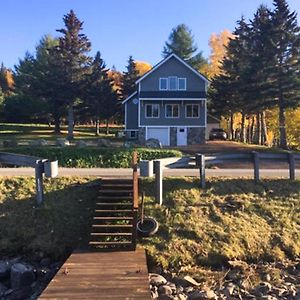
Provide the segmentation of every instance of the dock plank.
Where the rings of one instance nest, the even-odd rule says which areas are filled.
[[[42,294],[39,299],[128,299],[140,299],[142,300],[151,299],[149,286],[147,265],[146,262],[145,250],[139,249],[135,251],[105,252],[95,252],[73,253],[67,260]]]

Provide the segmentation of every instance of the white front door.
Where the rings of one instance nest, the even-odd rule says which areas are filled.
[[[169,129],[165,127],[161,127],[155,128],[148,127],[147,129],[147,133],[146,138],[147,139],[153,138],[159,140],[163,146],[169,146]]]
[[[183,146],[187,145],[187,128],[185,127],[178,127],[177,130],[177,145],[179,146]]]

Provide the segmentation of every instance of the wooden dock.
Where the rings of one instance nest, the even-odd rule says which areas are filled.
[[[145,250],[140,249],[135,251],[96,252],[80,253],[73,253],[61,268],[42,294],[39,299],[116,299],[120,300],[124,299],[128,300],[133,299],[147,300],[151,299],[149,286],[147,266],[146,261]]]

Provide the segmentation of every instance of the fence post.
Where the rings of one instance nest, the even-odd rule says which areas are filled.
[[[204,189],[206,184],[205,181],[205,155],[203,154],[198,154],[200,153],[196,154],[196,166],[199,167],[200,179],[200,187]]]
[[[161,205],[162,205],[163,201],[163,183],[162,179],[163,177],[162,170],[161,161],[157,160],[158,161],[154,161],[154,165],[155,181],[155,197],[157,202]]]
[[[295,180],[295,158],[293,153],[291,152],[289,152],[288,155],[289,171],[289,176],[290,180]]]
[[[253,153],[252,151],[253,156],[253,160],[254,172],[254,181],[257,182],[260,180],[259,167],[259,153],[254,151]]]
[[[41,204],[42,203],[44,199],[43,184],[43,163],[41,160],[37,160],[36,163],[35,168],[35,172],[36,190],[36,196],[37,204]]]

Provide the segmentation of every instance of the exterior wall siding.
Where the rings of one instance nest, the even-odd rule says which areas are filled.
[[[177,146],[177,127],[171,127],[170,130],[170,146]]]
[[[141,101],[140,106],[140,126],[205,126],[205,106],[204,104],[205,100],[193,101],[183,100],[185,101],[170,101],[172,100],[164,101],[158,101],[160,100],[152,101]],[[186,104],[200,104],[200,118],[186,118],[185,116]],[[146,118],[145,116],[146,104],[155,104],[155,103],[160,105],[160,111],[159,118]],[[166,104],[179,104],[179,114],[180,114],[179,118],[165,118],[165,112]]]
[[[201,128],[188,128],[187,135],[187,143],[188,145],[199,144],[204,144],[205,142],[205,130],[204,126],[203,128],[199,127]]]
[[[125,108],[126,114],[126,128],[127,130],[134,129],[138,130],[138,104],[134,104],[133,101],[134,97],[133,99],[131,99],[125,104],[126,106],[126,110]]]
[[[144,127],[140,127],[139,129],[138,136],[138,140],[141,145],[144,145],[146,140],[146,128]]]
[[[159,77],[167,77],[172,76],[183,77],[187,78],[187,91],[205,91],[205,81],[201,78],[176,59],[176,58],[172,57],[158,68],[146,77],[141,83],[140,90],[143,91],[159,91]]]

